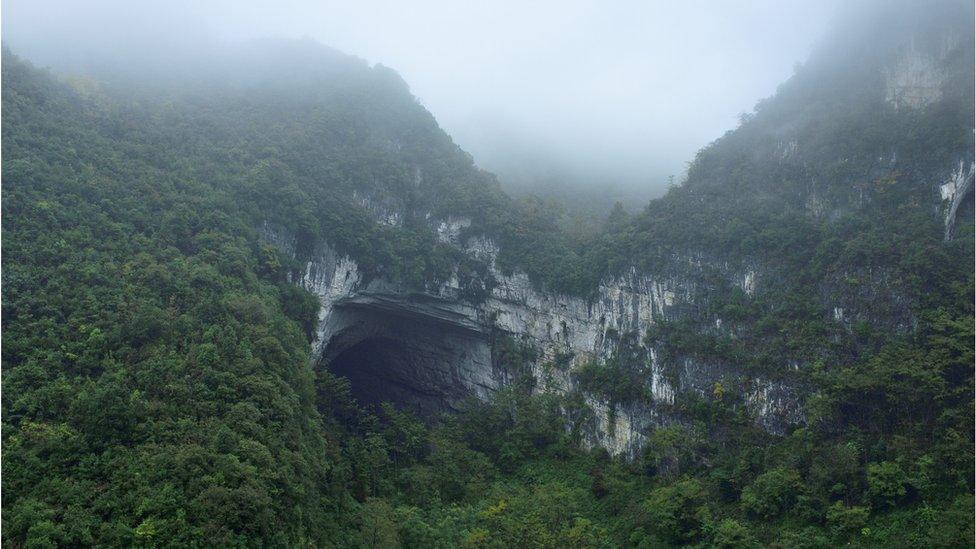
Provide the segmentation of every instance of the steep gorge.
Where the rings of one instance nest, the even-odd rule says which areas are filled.
[[[537,290],[524,273],[504,274],[493,265],[498,251],[491,241],[475,238],[467,241],[466,252],[488,262],[495,282],[488,298],[475,304],[459,297],[460,289],[450,282],[425,293],[379,280],[364,281],[353,259],[337,255],[332,249],[323,246],[294,281],[317,296],[321,304],[312,360],[350,378],[365,402],[376,402],[379,394],[389,394],[393,402],[424,413],[444,410],[467,395],[483,398],[509,380],[509,373],[491,361],[490,345],[492,333],[511,337],[536,349],[539,354],[531,369],[539,392],[571,393],[579,388],[572,371],[590,361],[602,362],[614,356],[624,335],[639,339],[641,372],[651,402],[611,403],[608,395],[588,394],[585,401],[595,414],[584,430],[585,444],[632,457],[637,456],[650,429],[680,419],[672,411],[677,393],[707,395],[719,381],[742,375],[733,365],[717,365],[686,359],[679,371],[667,371],[656,359],[654,348],[640,339],[656,322],[680,316],[703,307],[695,298],[702,292],[695,274],[654,279],[632,271],[623,277],[608,279],[592,300]],[[740,381],[749,407],[758,421],[775,433],[803,420],[796,388],[778,380],[748,377]],[[729,281],[751,294],[756,291],[756,272],[728,272]],[[265,239],[293,251],[294,236],[265,226]],[[701,272],[700,260],[689,258],[680,264],[690,273]],[[459,227],[465,220],[452,219],[432,225]],[[362,371],[355,372],[350,359],[358,360]]]
[[[737,255],[708,249],[710,236],[692,245],[664,244],[671,250],[650,263],[638,254],[630,259],[631,267],[605,277],[590,297],[571,296],[544,289],[519,269],[504,271],[497,266],[500,249],[491,236],[467,231],[473,221],[466,216],[419,211],[362,193],[356,199],[377,224],[396,229],[407,219],[419,219],[442,243],[487,266],[487,294],[478,300],[465,297],[456,272],[447,281],[422,287],[365,277],[352,257],[335,253],[326,239],[308,258],[293,280],[317,296],[321,304],[312,360],[350,378],[365,403],[388,398],[429,418],[471,395],[483,398],[509,381],[510,372],[492,362],[492,342],[500,335],[533,348],[538,354],[531,367],[537,393],[582,394],[592,414],[583,429],[584,445],[604,447],[613,454],[637,456],[653,428],[689,419],[681,406],[689,399],[711,399],[716,391],[732,392],[758,424],[774,434],[805,424],[804,401],[812,389],[811,372],[817,362],[836,360],[866,344],[856,330],[872,329],[905,334],[914,330],[917,298],[894,280],[899,276],[891,266],[843,262],[815,284],[813,319],[825,333],[811,348],[765,352],[763,370],[716,352],[671,352],[649,336],[660,325],[691,323],[697,337],[724,346],[762,345],[763,339],[748,339],[755,322],[724,318],[719,305],[733,295],[775,311],[776,302],[808,288],[811,283],[790,281],[792,265],[760,249]],[[936,158],[922,159],[917,143],[895,136],[876,146],[888,152],[878,157],[874,150],[840,152],[835,143],[824,145],[825,131],[807,110],[830,109],[838,98],[809,89],[811,79],[832,79],[869,97],[840,127],[878,123],[857,117],[881,111],[892,131],[934,109],[953,109],[950,99],[967,96],[958,79],[972,52],[956,34],[934,38],[929,28],[909,29],[888,46],[888,55],[871,61],[871,71],[856,77],[849,66],[825,68],[816,58],[743,126],[703,151],[684,187],[652,205],[644,216],[652,222],[657,208],[670,202],[685,207],[712,193],[721,202],[698,207],[717,216],[749,215],[749,208],[766,200],[766,214],[792,216],[828,235],[847,216],[883,216],[893,196],[883,187],[895,183],[901,195],[928,205],[933,219],[944,219],[945,238],[950,239],[960,210],[971,209],[973,160],[965,139]],[[588,365],[617,361],[623,355],[643,397],[622,399],[580,382],[577,372]],[[262,236],[296,259],[297,238],[286,229],[266,222]],[[741,182],[722,173],[737,161],[752,167],[754,182]],[[739,185],[750,185],[749,195],[739,195],[729,211],[722,194]],[[423,170],[417,165],[414,178],[423,180]],[[853,65],[870,62],[854,57]]]
[[[272,41],[200,53],[167,69],[151,63],[96,81],[62,78],[3,51],[3,542],[12,546],[371,546],[459,546],[973,546],[973,90],[972,5],[948,0],[942,12],[916,1],[851,24],[731,132],[699,151],[685,181],[635,215],[616,210],[603,228],[588,236],[563,230],[559,211],[541,201],[513,199],[445,134],[396,73],[306,41]]]

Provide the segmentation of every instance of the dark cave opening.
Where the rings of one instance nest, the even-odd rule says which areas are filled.
[[[389,402],[399,409],[412,412],[427,422],[455,409],[462,400],[471,396],[484,396],[495,387],[488,340],[484,335],[439,319],[431,319],[410,309],[377,308],[356,304],[337,307],[330,319],[329,340],[323,351],[321,364],[335,374],[349,380],[352,394],[359,404],[367,408],[374,408],[384,402]]]
[[[436,380],[426,379],[425,370],[429,365],[422,356],[416,356],[397,341],[386,337],[371,337],[348,348],[331,361],[329,367],[334,374],[347,378],[350,382],[352,394],[359,404],[368,408],[373,408],[384,402],[389,402],[401,410],[409,410],[419,417],[430,418],[448,409],[451,393]]]

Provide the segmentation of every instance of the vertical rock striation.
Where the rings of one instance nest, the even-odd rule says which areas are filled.
[[[502,334],[529,344],[539,351],[539,359],[532,365],[538,391],[567,394],[578,389],[573,370],[589,361],[611,359],[622,335],[629,334],[637,341],[650,402],[612,403],[598,395],[582,394],[592,416],[582,431],[585,446],[606,448],[611,454],[637,455],[650,429],[677,420],[671,410],[684,393],[708,394],[717,380],[730,373],[686,358],[679,372],[666,371],[653,347],[643,341],[645,333],[656,323],[700,306],[696,301],[698,281],[678,275],[654,279],[632,270],[623,276],[606,279],[592,300],[537,290],[524,272],[504,274],[495,266],[499,249],[489,238],[472,237],[463,244],[466,253],[487,263],[495,284],[487,298],[476,304],[460,299],[456,277],[435,289],[420,292],[377,279],[367,281],[352,258],[338,254],[328,245],[319,246],[293,281],[316,295],[321,304],[312,357],[319,363],[339,365],[339,372],[366,386],[359,394],[381,395],[428,416],[451,408],[466,395],[485,397],[506,383],[505,372],[490,361],[491,334]],[[802,422],[797,395],[789,387],[756,378],[746,400],[761,424],[774,431],[782,430],[786,422]],[[428,220],[444,242],[459,244],[461,229],[471,224],[465,219]],[[294,256],[294,238],[282,230],[266,224],[262,229],[263,239]],[[729,280],[751,294],[757,288],[757,272],[728,272]],[[350,373],[350,360],[359,361],[366,374]],[[381,356],[386,366],[366,357],[369,351]],[[686,259],[682,263],[692,270],[698,262]],[[378,378],[369,383],[366,375]]]

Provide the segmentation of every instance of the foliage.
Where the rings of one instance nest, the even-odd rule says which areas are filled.
[[[754,482],[743,490],[741,497],[743,508],[749,513],[761,518],[770,519],[781,515],[791,510],[796,503],[802,484],[798,471],[781,468],[777,468],[765,472],[758,476]]]
[[[3,51],[3,478],[4,546],[226,546],[585,547],[691,545],[720,547],[969,546],[973,544],[973,224],[963,219],[949,241],[932,196],[944,168],[972,158],[972,78],[952,78],[941,102],[920,110],[891,110],[878,98],[877,60],[852,55],[840,71],[821,61],[798,73],[737,129],[698,153],[685,182],[634,216],[617,209],[603,231],[569,232],[560,205],[532,198],[513,200],[441,131],[393,72],[305,44],[270,55],[273,60],[221,85],[146,90],[124,85],[68,85]],[[309,350],[319,313],[316,298],[291,283],[305,259],[327,246],[355,258],[364,274],[423,291],[456,276],[466,299],[485,299],[493,284],[486,262],[439,240],[427,217],[468,216],[473,222],[461,237],[490,237],[501,249],[497,264],[504,272],[521,268],[540,289],[591,297],[602,279],[631,270],[686,281],[696,307],[657,323],[650,334],[607,334],[615,350],[606,363],[589,362],[571,373],[581,390],[616,405],[647,402],[648,345],[672,377],[686,358],[732,370],[702,395],[681,395],[672,422],[648,431],[644,454],[632,462],[578,449],[596,422],[581,395],[534,395],[536,351],[496,332],[492,358],[510,383],[488,401],[472,400],[433,426],[389,405],[366,412],[352,398],[348,380],[311,368]],[[737,380],[756,375],[788,379],[808,389],[806,423],[779,437],[763,432],[745,412]],[[763,280],[757,292],[731,275],[759,270]],[[835,318],[834,303],[853,303],[861,316]],[[267,246],[268,231],[295,236],[286,247]],[[950,61],[971,77],[971,52]],[[786,134],[799,144],[791,157],[781,149]],[[556,367],[566,370],[572,358],[558,356]],[[397,212],[395,224],[375,221]]]

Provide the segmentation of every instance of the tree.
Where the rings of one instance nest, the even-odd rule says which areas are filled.
[[[365,504],[361,506],[358,517],[360,522],[359,533],[359,540],[362,547],[377,549],[381,548],[386,549],[399,546],[398,530],[396,524],[393,509],[386,500],[375,498],[368,498]]]
[[[776,468],[759,475],[753,483],[745,488],[741,495],[741,502],[744,510],[758,517],[768,519],[778,517],[792,509],[802,489],[801,479],[797,471],[784,468]]]
[[[866,496],[875,508],[882,509],[893,506],[904,498],[907,492],[906,487],[908,480],[907,475],[896,462],[885,461],[880,463],[872,463],[867,465],[867,487]]]
[[[701,530],[706,492],[698,480],[692,479],[682,479],[671,485],[655,489],[641,505],[638,514],[639,525],[648,533],[665,542],[677,544],[690,542],[698,538]]]

